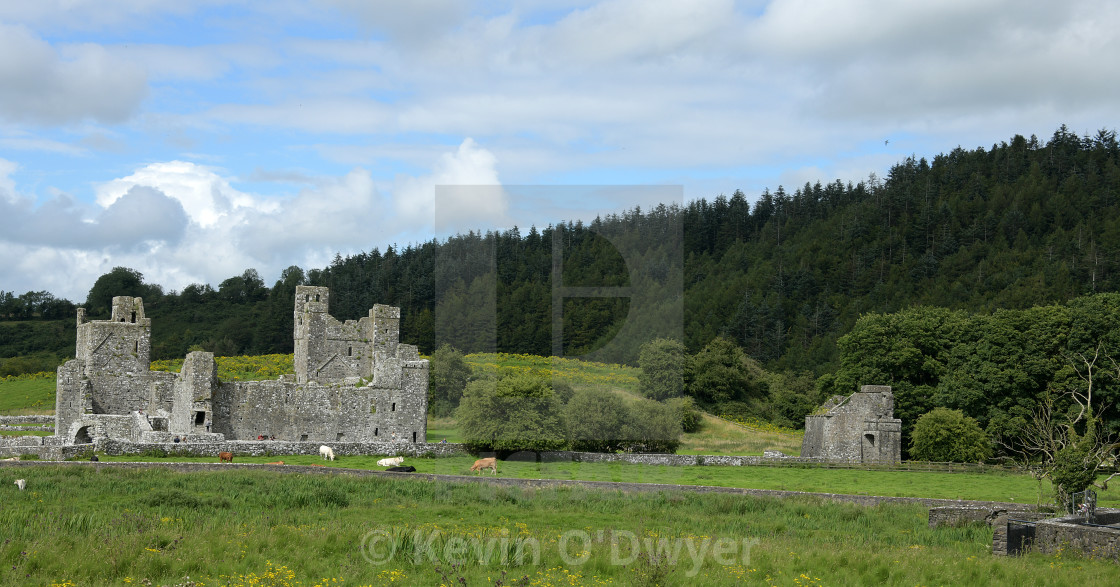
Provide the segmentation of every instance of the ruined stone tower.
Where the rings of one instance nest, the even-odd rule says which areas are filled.
[[[261,435],[280,440],[320,442],[425,442],[429,361],[421,359],[416,346],[399,343],[400,309],[376,304],[363,319],[340,322],[329,315],[329,289],[322,287],[298,286],[294,310],[294,374],[267,381],[218,381],[214,354],[200,351],[188,354],[179,373],[150,371],[150,320],[145,317],[141,298],[114,297],[110,320],[87,320],[84,310],[79,309],[76,358],[59,367],[56,400],[56,441],[62,444],[85,443],[107,438],[139,442],[168,442],[177,436],[188,442],[254,439]]]
[[[123,413],[142,408],[146,398],[137,397],[130,390],[130,381],[147,373],[150,366],[150,320],[144,316],[143,299],[136,297],[119,296],[112,299],[111,319],[90,321],[86,318],[84,309],[78,309],[76,358],[84,364],[84,374],[92,383],[93,393],[90,397],[93,413]]]

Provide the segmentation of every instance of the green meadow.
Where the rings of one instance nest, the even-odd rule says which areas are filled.
[[[0,585],[220,585],[237,586],[418,585],[869,585],[983,585],[996,584],[1113,585],[1117,568],[1113,562],[1064,556],[992,557],[988,551],[992,532],[984,525],[929,530],[926,509],[919,506],[862,507],[803,499],[777,499],[667,492],[631,494],[575,488],[520,489],[474,484],[233,470],[184,474],[159,469],[115,470],[69,465],[0,468],[0,483],[10,488],[0,507]],[[26,492],[9,486],[16,474],[28,480]]]
[[[0,415],[10,415],[54,414],[56,381],[54,373],[38,373],[30,375],[11,376],[0,378]]]
[[[1041,491],[1044,503],[1053,497],[1048,481],[1041,485],[1027,474],[995,473],[962,473],[756,466],[669,466],[608,463],[499,461],[498,476],[511,478],[573,480],[684,485],[701,485],[738,488],[899,497],[917,497],[1012,502],[1037,505]],[[234,456],[237,463],[267,463],[281,461],[288,465],[322,464],[329,467],[382,470],[375,462],[387,455],[341,456],[335,461],[324,461],[317,455]],[[468,475],[474,456],[437,458],[405,458],[405,464],[416,467],[418,473]],[[144,462],[217,462],[216,457],[160,457],[152,455],[101,456],[101,461]],[[1120,490],[1113,485],[1110,490],[1099,492],[1099,504],[1104,507],[1120,507]]]

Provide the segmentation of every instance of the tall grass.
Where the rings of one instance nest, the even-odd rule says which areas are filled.
[[[805,500],[780,500],[677,493],[627,494],[570,488],[527,490],[484,485],[235,471],[183,474],[160,470],[113,470],[58,466],[17,470],[28,479],[28,491],[11,493],[1,504],[0,585],[92,585],[185,584],[186,578],[209,585],[378,585],[497,584],[573,585],[596,584],[848,584],[998,584],[1113,585],[1116,566],[1111,562],[1063,557],[992,558],[988,553],[991,533],[985,525],[929,530],[924,508],[911,506],[858,507]],[[14,472],[0,468],[5,480]],[[716,545],[726,550],[717,558]]]
[[[1048,481],[1040,486],[1030,475],[1005,473],[962,473],[750,466],[743,467],[638,465],[621,463],[502,461],[498,463],[498,476],[513,478],[575,480],[710,486],[810,492],[1014,502],[1033,505],[1039,501],[1040,489],[1046,501],[1053,496]],[[382,470],[375,462],[386,455],[348,456],[324,463],[318,455],[244,456],[235,454],[235,463],[265,463],[281,461],[289,465],[324,464],[329,467]],[[467,475],[475,456],[437,458],[420,458],[406,457],[405,464],[415,466],[419,473]],[[1114,485],[1107,491],[1099,491],[1098,504],[1107,507],[1120,507],[1120,489]],[[102,461],[144,461],[163,460],[150,456],[139,455],[120,457],[101,456]],[[168,461],[193,462],[216,462],[216,457],[168,457]]]
[[[791,455],[799,455],[804,435],[772,427],[768,429],[756,428],[752,429],[737,425],[727,420],[704,414],[700,430],[694,433],[686,433],[681,436],[681,445],[677,452],[681,454],[712,455],[760,455],[769,450],[776,450]]]

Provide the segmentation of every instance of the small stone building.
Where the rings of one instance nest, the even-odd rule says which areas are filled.
[[[188,442],[256,439],[261,435],[279,440],[365,442],[377,441],[425,443],[429,362],[420,358],[417,347],[398,343],[400,309],[378,304],[360,321],[339,322],[328,314],[329,289],[324,287],[298,286],[295,307],[295,373],[271,381],[219,382],[213,353],[193,352],[187,355],[180,373],[150,371],[150,319],[145,317],[141,298],[114,297],[110,320],[88,320],[83,309],[78,310],[76,358],[59,367],[56,400],[56,444],[77,444],[107,438],[137,442],[167,442],[177,436]]]
[[[801,452],[802,457],[874,463],[879,462],[899,462],[901,458],[901,420],[893,418],[893,395],[890,386],[865,385],[857,392],[848,397],[836,396],[822,407],[823,413],[806,416],[805,434]]]

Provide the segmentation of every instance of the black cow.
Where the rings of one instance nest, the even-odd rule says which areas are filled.
[[[397,466],[393,467],[386,468],[386,471],[393,472],[401,472],[408,473],[415,472],[416,468],[412,466]]]

